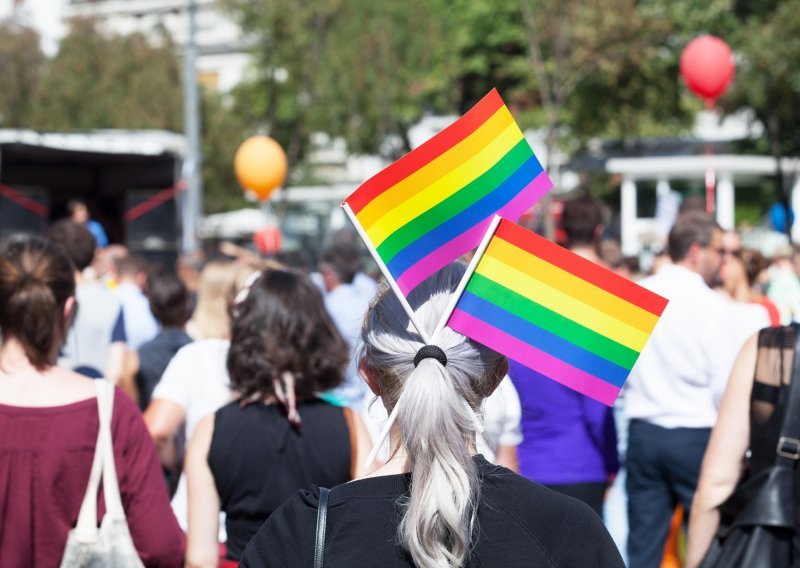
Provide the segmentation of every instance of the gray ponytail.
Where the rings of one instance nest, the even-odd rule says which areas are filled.
[[[398,530],[399,538],[419,568],[454,568],[463,565],[469,552],[471,516],[477,504],[479,486],[476,468],[469,454],[468,445],[474,445],[476,433],[473,419],[464,401],[476,412],[491,386],[491,378],[502,364],[504,358],[446,327],[434,341],[447,354],[447,365],[443,366],[435,359],[423,359],[415,369],[413,359],[423,342],[410,323],[398,300],[391,291],[385,289],[367,315],[362,334],[363,347],[366,366],[379,377],[384,405],[391,410],[403,392],[403,400],[398,412],[396,426],[412,464],[412,480],[410,496],[404,503],[404,515]],[[464,264],[456,263],[444,268],[414,290],[408,299],[419,320],[429,333],[434,329],[465,269]]]

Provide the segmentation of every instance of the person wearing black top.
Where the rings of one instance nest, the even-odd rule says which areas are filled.
[[[493,466],[475,452],[476,422],[474,415],[505,374],[507,359],[446,327],[432,338],[435,345],[425,345],[411,325],[398,299],[390,290],[383,290],[368,313],[363,326],[360,370],[368,385],[390,412],[397,405],[396,419],[390,434],[390,458],[381,468],[364,478],[331,489],[322,558],[325,567],[372,568],[458,568],[575,567],[624,568],[621,556],[598,516],[587,505],[526,480],[502,467]],[[313,566],[319,489],[300,490],[268,519],[247,547],[240,565],[245,568]],[[465,270],[462,262],[447,266],[412,291],[407,298],[417,318],[428,331],[434,330]]]
[[[139,368],[135,373],[135,381],[139,396],[139,406],[144,411],[149,404],[154,390],[170,361],[180,349],[192,341],[191,337],[184,331],[184,327],[189,318],[189,294],[183,283],[176,275],[166,272],[152,272],[148,278],[147,295],[152,313],[162,328],[155,338],[143,344],[135,354],[133,366]]]
[[[234,563],[240,559],[245,546],[272,512],[296,491],[313,485],[337,485],[351,480],[359,472],[355,464],[362,462],[369,449],[368,434],[361,420],[347,409],[333,406],[317,398],[316,394],[341,384],[349,350],[325,310],[320,292],[307,277],[291,271],[278,269],[264,271],[252,284],[243,301],[234,307],[231,342],[227,357],[227,369],[235,400],[199,422],[192,437],[185,463],[189,496],[187,567],[217,567],[218,561],[219,512],[225,511],[227,536],[226,559]]]

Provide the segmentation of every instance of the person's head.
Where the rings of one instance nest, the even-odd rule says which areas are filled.
[[[741,238],[736,231],[727,230],[722,233],[722,243],[723,253],[726,257],[735,256],[739,256],[742,250]]]
[[[198,251],[194,251],[180,255],[177,260],[176,265],[176,270],[178,275],[191,295],[197,292],[201,271],[202,273],[204,256],[202,252]]]
[[[147,295],[151,311],[156,320],[165,328],[182,328],[189,318],[189,293],[181,280],[177,275],[164,271],[154,271],[149,274]]]
[[[368,310],[363,326],[360,370],[375,395],[380,396],[387,411],[391,412],[402,394],[403,398],[397,414],[395,437],[406,451],[412,464],[413,480],[410,497],[404,504],[404,517],[399,529],[399,539],[409,551],[416,565],[424,567],[460,566],[468,555],[470,543],[470,517],[477,501],[478,482],[476,469],[468,448],[476,442],[476,428],[468,406],[477,412],[483,399],[491,394],[507,370],[507,360],[497,353],[446,327],[434,341],[447,358],[445,364],[434,358],[421,359],[415,366],[415,357],[424,344],[393,292],[385,287]],[[442,269],[412,291],[408,299],[421,325],[430,332],[435,328],[465,271],[464,263],[454,263]]]
[[[361,257],[358,249],[355,245],[341,244],[337,244],[326,248],[321,254],[319,262],[319,270],[322,275],[326,289],[330,291],[343,284],[351,284],[355,276],[361,268]]]
[[[717,223],[706,213],[692,211],[679,216],[668,235],[668,248],[670,257],[674,263],[680,264],[702,276],[705,282],[710,286],[717,284],[719,279],[719,272],[722,260],[722,231]]]
[[[588,196],[582,196],[565,201],[562,214],[561,224],[567,238],[566,246],[569,248],[590,246],[595,244],[600,235],[603,223],[603,205],[598,199]]]
[[[208,339],[213,338],[226,339],[230,337],[231,329],[231,322],[230,309],[237,296],[259,270],[251,265],[238,263],[226,260],[213,260],[206,263],[203,268],[199,279],[196,298],[196,305],[191,317],[194,334],[196,339]]]
[[[599,257],[608,269],[626,278],[632,278],[632,272],[626,262],[626,258],[622,252],[620,242],[614,239],[602,239],[598,245],[598,253]]]
[[[114,259],[115,268],[119,282],[132,283],[144,291],[147,281],[147,272],[149,267],[147,261],[138,255],[128,254],[128,255]]]
[[[46,236],[49,241],[62,248],[72,262],[78,272],[81,272],[91,264],[95,254],[96,244],[95,238],[85,226],[70,220],[65,219],[55,222],[48,230]]]
[[[769,281],[769,262],[759,251],[752,249],[742,249],[740,256],[743,263],[747,277],[748,283],[751,288],[759,289],[760,292],[765,292],[765,288]]]
[[[97,249],[93,263],[93,267],[98,278],[116,282],[117,278],[116,267],[117,260],[130,254],[126,246],[119,244],[111,244],[101,249]]]
[[[86,224],[90,217],[88,208],[85,202],[74,198],[67,203],[67,209],[69,213],[70,220],[80,224]]]
[[[43,239],[34,237],[13,237],[0,244],[0,333],[5,341],[12,338],[19,342],[31,364],[40,370],[54,364],[60,347],[64,340],[74,307],[75,281],[75,269],[69,258],[62,249]]]
[[[245,299],[236,306],[227,363],[231,388],[244,399],[266,399],[274,396],[284,405],[291,421],[295,414],[294,401],[308,400],[318,393],[338,386],[343,381],[343,373],[348,361],[348,348],[325,309],[320,292],[309,278],[294,271],[269,269],[263,272],[251,285]]]

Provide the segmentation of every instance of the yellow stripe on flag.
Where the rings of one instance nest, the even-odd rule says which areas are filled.
[[[552,287],[492,257],[484,255],[475,270],[480,274],[512,290],[565,317],[638,352],[643,348],[650,335],[597,309],[562,291]]]
[[[565,293],[596,309],[601,311],[646,333],[651,333],[659,319],[658,316],[591,283],[530,253],[508,242],[498,238],[493,240],[485,254],[495,258],[509,266],[513,266],[533,278]]]
[[[498,160],[503,158],[523,137],[516,124],[510,124],[500,135],[485,146],[479,153],[420,192],[395,207],[380,218],[366,231],[375,246],[379,246],[386,238],[409,222],[451,196],[491,168]]]
[[[483,124],[469,136],[421,168],[384,191],[367,204],[356,216],[364,229],[368,230],[379,219],[385,214],[412,197],[428,188],[443,176],[469,161],[489,143],[507,130],[510,125],[514,125],[518,134],[517,142],[523,137],[505,104],[499,109]],[[372,241],[376,247],[380,243]]]

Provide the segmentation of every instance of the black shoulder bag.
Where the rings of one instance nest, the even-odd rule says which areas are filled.
[[[320,493],[316,529],[314,563],[314,568],[323,568],[323,560],[325,541],[326,522],[327,516],[328,500],[330,489],[322,487],[319,488]]]
[[[721,509],[737,511],[730,525],[720,529],[699,568],[779,568],[793,566],[793,559],[800,560],[795,549],[795,543],[798,524],[796,501],[797,464],[800,457],[800,330],[794,325],[796,335],[792,374],[780,434],[776,447],[776,460],[774,465],[741,483]]]

